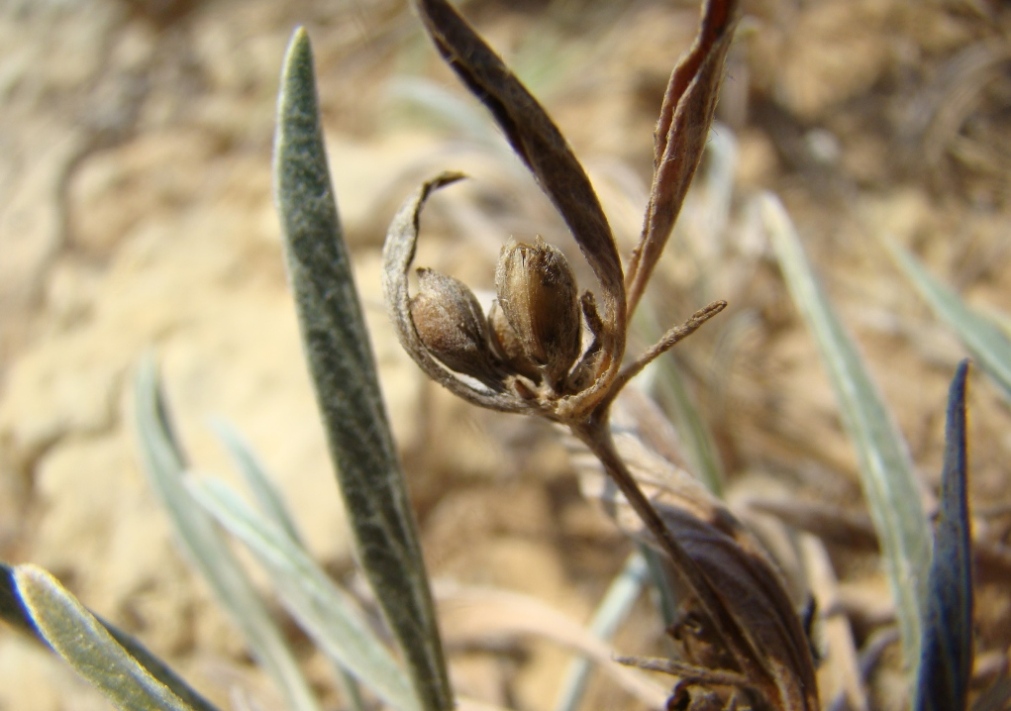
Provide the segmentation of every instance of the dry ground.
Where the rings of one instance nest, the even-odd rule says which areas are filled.
[[[314,550],[336,575],[350,575],[350,555],[300,355],[270,193],[270,147],[278,72],[288,34],[296,23],[306,24],[314,42],[335,182],[432,571],[438,578],[529,593],[583,623],[631,548],[603,515],[583,500],[555,434],[528,421],[475,411],[427,385],[392,340],[378,298],[378,253],[387,220],[416,182],[444,168],[463,168],[476,179],[433,203],[419,262],[490,287],[498,248],[509,235],[573,246],[482,110],[453,82],[401,3],[390,0],[311,2],[144,0],[10,0],[0,6],[0,540],[3,559],[49,567],[92,607],[142,638],[219,703],[237,686],[267,709],[280,708],[275,693],[251,668],[240,641],[168,540],[168,528],[139,471],[129,421],[131,370],[146,351],[157,354],[185,440],[200,469],[225,475],[229,466],[205,425],[212,413],[236,423],[276,473]],[[751,206],[760,190],[774,190],[786,202],[828,291],[861,346],[929,488],[938,482],[945,390],[963,347],[929,312],[887,257],[880,238],[891,235],[977,307],[1007,315],[1011,290],[1011,7],[998,1],[752,0],[746,6],[724,91],[714,151],[651,293],[657,328],[676,322],[710,299],[726,298],[732,307],[678,352],[734,490],[797,501],[827,501],[847,512],[862,511],[854,458],[811,338],[799,322]],[[650,171],[651,129],[667,74],[695,28],[694,2],[471,1],[464,10],[546,104],[588,167],[626,251],[637,234]],[[442,612],[459,688],[472,696],[521,709],[550,709],[568,657],[554,645],[509,634],[509,620],[471,620],[460,604]],[[979,532],[1008,543],[1011,413],[995,387],[978,373],[972,381],[971,486]],[[0,710],[95,709],[105,705],[24,640],[0,632]],[[890,615],[884,583],[869,552],[835,541],[828,547],[859,645]],[[1007,671],[1011,618],[1008,577],[991,571],[978,596],[980,687]],[[649,652],[663,631],[645,600],[615,643],[624,652]],[[892,645],[872,683],[875,708],[895,708],[901,687]],[[634,708],[627,696],[600,682],[589,702],[594,708]],[[306,662],[322,690],[330,690],[326,665],[315,656]]]

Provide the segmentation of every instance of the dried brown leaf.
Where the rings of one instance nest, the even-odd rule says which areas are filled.
[[[738,5],[734,0],[710,0],[704,3],[700,28],[692,47],[680,60],[672,73],[666,90],[654,139],[654,175],[640,243],[632,255],[626,277],[628,313],[633,313],[672,230],[703,153],[714,113],[724,73],[725,60],[732,40]]]

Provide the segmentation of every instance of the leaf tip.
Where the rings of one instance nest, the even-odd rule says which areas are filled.
[[[303,60],[306,56],[311,55],[311,43],[308,36],[308,33],[304,26],[298,24],[293,31],[287,47],[284,65],[286,70],[295,63]]]

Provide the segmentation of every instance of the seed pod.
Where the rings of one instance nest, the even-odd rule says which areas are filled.
[[[576,280],[563,254],[539,238],[534,246],[510,241],[502,250],[496,273],[496,288],[499,304],[508,323],[516,335],[523,353],[541,367],[549,384],[557,390],[580,353],[581,320]]]
[[[541,375],[537,366],[525,353],[518,337],[506,318],[497,300],[492,305],[488,318],[489,327],[492,345],[497,354],[507,365],[510,370],[526,377],[535,382],[540,382]]]
[[[410,300],[411,317],[419,337],[431,354],[453,371],[474,377],[495,390],[501,388],[502,374],[489,344],[487,325],[480,305],[471,290],[457,279],[425,268],[417,269],[419,281],[418,294]]]

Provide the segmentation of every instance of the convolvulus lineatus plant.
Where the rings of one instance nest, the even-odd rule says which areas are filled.
[[[542,417],[567,429],[583,446],[579,468],[604,472],[589,486],[620,525],[658,550],[679,605],[669,632],[678,652],[670,659],[622,658],[624,663],[673,676],[667,709],[785,711],[820,709],[812,643],[770,555],[719,499],[656,452],[644,438],[611,427],[622,390],[638,372],[726,308],[721,300],[703,307],[642,354],[626,362],[627,327],[671,232],[705,147],[737,18],[735,1],[705,0],[695,43],[674,69],[665,93],[655,137],[653,181],[639,243],[624,267],[603,211],[583,168],[546,112],[459,13],[444,0],[415,0],[415,8],[440,54],[487,109],[565,221],[598,283],[582,291],[561,250],[540,240],[504,243],[495,275],[496,299],[486,314],[469,288],[453,277],[421,267],[413,296],[408,285],[423,207],[434,191],[463,178],[446,172],[424,183],[393,218],[384,250],[384,291],[401,344],[428,376],[475,406]],[[219,482],[195,480],[173,429],[153,364],[146,362],[136,378],[134,415],[144,464],[184,547],[294,711],[317,709],[320,705],[272,617],[216,524],[243,543],[268,572],[279,600],[335,665],[348,707],[369,708],[363,688],[388,709],[447,711],[459,703],[450,685],[428,581],[400,466],[384,408],[330,181],[308,37],[298,29],[289,47],[282,78],[275,149],[275,181],[287,262],[307,361],[361,564],[401,655],[398,660],[349,594],[337,587],[307,553],[292,518],[248,447],[226,428],[219,432],[258,502],[255,509]],[[972,589],[966,485],[965,396],[967,365],[962,363],[951,386],[940,520],[931,559],[922,511],[907,509],[895,520],[882,511],[878,535],[885,538],[912,516],[920,519],[883,553],[906,562],[890,566],[927,580],[910,598],[914,608],[901,620],[907,648],[918,658],[913,708],[965,710],[972,657]],[[91,614],[48,574],[30,565],[4,566],[0,582],[0,615],[49,646],[123,709],[209,710],[214,707],[133,639]],[[771,199],[765,206],[787,280],[809,318],[840,388],[849,393],[855,442],[881,412],[853,354],[809,271],[784,215]],[[929,296],[958,314],[951,295],[939,294],[902,254],[899,258]],[[898,491],[870,466],[867,490]],[[985,365],[1001,362],[991,333],[980,356]]]

